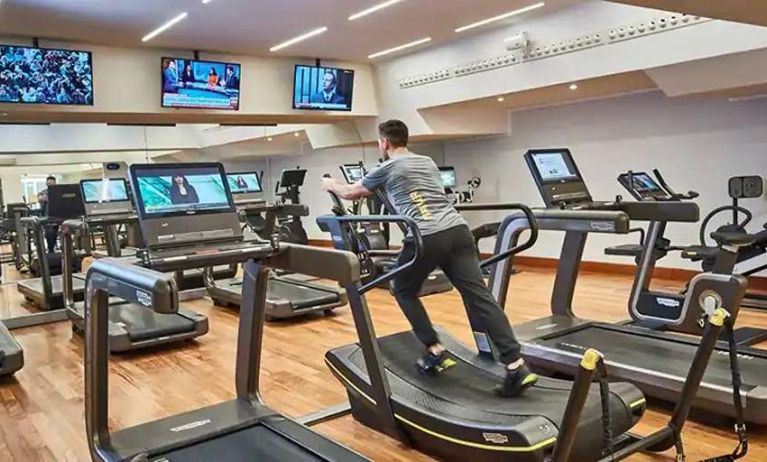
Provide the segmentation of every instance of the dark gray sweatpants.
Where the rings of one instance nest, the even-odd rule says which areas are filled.
[[[472,234],[467,226],[461,225],[423,237],[424,257],[413,266],[399,274],[394,280],[394,294],[400,307],[409,321],[417,338],[427,347],[439,343],[439,338],[418,295],[422,285],[430,273],[439,266],[461,295],[467,311],[473,318],[481,323],[500,355],[501,362],[508,365],[520,359],[520,347],[508,320],[484,282],[479,265],[479,259]],[[406,239],[398,259],[398,267],[412,260],[415,249],[412,239]]]

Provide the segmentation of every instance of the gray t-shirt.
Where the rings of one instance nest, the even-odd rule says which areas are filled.
[[[422,235],[428,235],[461,225],[469,225],[456,210],[445,194],[438,168],[430,157],[409,153],[388,160],[368,172],[361,181],[363,186],[370,191],[383,188],[397,213],[414,219]]]

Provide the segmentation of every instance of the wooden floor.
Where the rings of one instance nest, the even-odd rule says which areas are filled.
[[[63,323],[15,331],[15,335],[25,350],[26,365],[14,378],[0,382],[0,461],[89,461],[83,421],[83,346],[80,338],[72,334],[69,323]],[[210,316],[210,333],[197,341],[178,347],[142,354],[116,356],[111,364],[110,387],[110,426],[117,429],[231,399],[234,395],[233,375],[237,313],[213,307],[208,299],[189,302],[188,307]],[[355,341],[355,334],[351,315],[346,307],[330,318],[318,317],[298,322],[269,324],[266,330],[261,378],[264,399],[275,409],[292,416],[310,413],[346,400],[344,389],[331,375],[324,364],[323,355],[326,349]],[[626,317],[625,307],[631,281],[626,275],[586,274],[582,276],[576,295],[576,310],[583,317],[617,321]],[[349,416],[317,426],[317,430],[377,461],[426,461],[431,459],[362,426]],[[507,311],[512,322],[519,323],[545,315],[553,278],[550,270],[527,268],[513,279]],[[734,444],[729,426],[713,427],[689,422],[684,433],[689,460],[698,460],[730,451]],[[464,311],[456,292],[428,297],[426,303],[434,322],[446,327],[465,342],[471,342]],[[407,329],[406,322],[388,292],[378,291],[368,296],[379,335]],[[25,311],[13,284],[0,286],[0,317]],[[767,428],[752,428],[751,449],[747,461],[767,460]],[[649,432],[663,424],[669,411],[653,408],[635,430],[640,433]],[[740,319],[742,324],[767,326],[767,316],[743,311]],[[661,455],[639,455],[630,460],[673,460],[673,453]]]

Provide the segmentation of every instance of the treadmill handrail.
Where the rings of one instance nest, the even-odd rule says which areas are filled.
[[[404,271],[410,268],[423,258],[423,239],[415,221],[411,218],[400,215],[372,215],[344,216],[324,215],[317,218],[318,225],[323,231],[330,232],[336,249],[350,251],[348,247],[350,243],[346,242],[343,226],[355,223],[395,223],[406,227],[410,234],[408,238],[412,239],[414,246],[414,255],[411,260],[363,284],[359,289],[360,295],[391,280]]]
[[[86,324],[85,357],[85,414],[88,443],[93,460],[116,461],[114,448],[111,443],[108,422],[108,378],[109,342],[108,338],[109,308],[109,296],[113,295],[154,310],[159,313],[174,313],[178,311],[178,294],[175,281],[172,276],[125,263],[115,258],[106,258],[95,261],[88,270],[86,280],[85,320]]]
[[[59,228],[59,233],[61,240],[61,255],[62,293],[64,309],[73,309],[75,304],[74,299],[73,274],[74,261],[73,236],[76,234],[83,236],[89,234],[90,228],[88,224],[82,219],[70,219],[63,222]]]
[[[178,312],[179,303],[178,292],[175,279],[172,274],[167,274],[139,266],[130,264],[118,258],[108,257],[94,261],[90,266],[86,275],[86,286],[88,291],[100,290],[123,299],[128,302],[149,308],[160,314],[174,314]]]
[[[494,204],[503,208],[494,208],[490,209],[476,208],[469,207],[465,210],[519,210],[523,212],[528,223],[529,227],[528,229],[530,233],[528,240],[522,244],[518,244],[511,248],[503,252],[497,254],[481,262],[479,267],[484,268],[518,254],[532,247],[537,241],[539,233],[538,223],[532,210],[526,205],[519,203],[510,203],[508,204]],[[484,204],[476,204],[481,206]]]

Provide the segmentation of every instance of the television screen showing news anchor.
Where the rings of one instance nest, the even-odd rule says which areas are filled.
[[[294,109],[337,111],[351,111],[354,80],[354,70],[322,67],[297,65],[295,69],[294,94]]]
[[[171,108],[189,108],[235,110],[239,110],[240,94],[241,65],[233,63],[226,63],[175,58],[162,58],[162,107]]]

